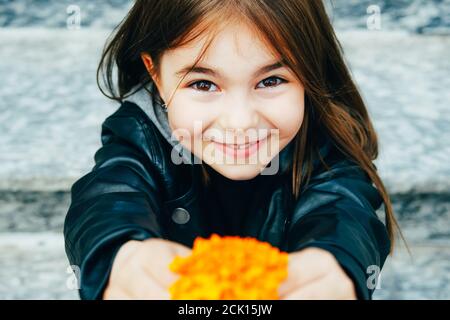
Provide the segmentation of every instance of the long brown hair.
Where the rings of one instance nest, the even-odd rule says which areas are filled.
[[[322,1],[310,0],[136,0],[134,6],[106,43],[97,72],[97,78],[100,90],[108,97],[121,102],[135,86],[144,86],[153,80],[142,62],[141,53],[148,53],[152,59],[155,73],[159,74],[161,57],[166,50],[180,47],[201,36],[209,36],[208,40],[196,62],[200,61],[221,26],[228,23],[246,22],[255,32],[272,50],[283,58],[285,64],[294,72],[305,88],[305,114],[304,121],[295,140],[294,157],[292,167],[292,190],[294,199],[298,198],[303,187],[308,184],[312,173],[312,160],[319,155],[313,134],[319,127],[324,129],[340,151],[364,170],[378,190],[384,202],[386,225],[391,242],[391,254],[394,247],[397,231],[403,237],[396,220],[388,193],[372,162],[378,155],[378,147],[377,136],[368,114],[365,104],[351,76],[343,58],[343,51],[333,29]],[[117,74],[113,73],[117,67]]]

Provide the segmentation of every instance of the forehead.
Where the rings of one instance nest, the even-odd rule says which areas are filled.
[[[218,29],[212,38],[205,36],[199,37],[182,46],[170,50],[165,53],[162,62],[166,62],[166,67],[172,71],[177,68],[190,64],[194,64],[201,54],[205,46],[209,44],[202,58],[199,63],[203,62],[211,66],[215,66],[226,67],[239,65],[240,68],[252,70],[257,66],[273,61],[280,58],[277,53],[260,34],[256,32],[250,27],[244,24],[229,24]]]

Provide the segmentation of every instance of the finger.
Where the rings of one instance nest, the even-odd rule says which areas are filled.
[[[326,279],[319,279],[321,280],[314,281],[303,287],[293,291],[285,296],[282,300],[314,300],[327,299],[331,299],[330,297],[329,288],[326,287],[327,283]]]
[[[169,245],[172,248],[174,255],[184,257],[186,257],[190,255],[192,251],[192,249],[188,247],[178,243],[172,242],[170,242]]]
[[[310,283],[290,293],[282,298],[282,300],[327,300],[354,299],[351,294],[342,287],[334,276],[330,275],[331,276],[326,276]]]
[[[169,300],[171,299],[169,291],[165,289],[160,287],[158,284],[154,283],[154,285],[151,284],[143,285],[139,291],[140,292],[136,292],[135,299],[142,300]]]
[[[304,286],[325,276],[332,265],[333,261],[328,253],[323,250],[314,248],[308,248],[301,251],[289,254],[288,265],[288,275],[285,281],[279,286],[279,295],[283,297],[299,287]]]
[[[125,272],[117,273],[115,281],[116,285],[110,287],[110,288],[114,294],[119,291],[125,294],[131,299],[154,299],[161,300],[170,298],[169,295],[168,290],[163,287],[151,274],[149,276],[145,263],[140,263],[138,264],[134,264]]]
[[[124,291],[122,290],[113,289],[110,289],[106,290],[102,298],[104,300],[130,300],[131,298],[131,296]]]
[[[300,288],[315,282],[316,281],[321,281],[319,280],[325,276],[321,275],[314,278],[312,278],[302,285],[299,285],[295,279],[289,279],[289,278],[281,284],[278,290],[279,296],[281,299],[295,292]]]
[[[179,279],[179,275],[176,274],[169,269],[170,263],[165,260],[161,259],[157,264],[145,269],[144,271],[148,277],[152,278],[158,285],[161,288],[167,289],[175,282]]]
[[[145,300],[170,300],[170,295],[167,289],[162,286],[162,285],[151,276],[147,274],[146,270],[142,269],[141,271],[134,274],[128,283],[128,286],[124,290],[132,299]]]
[[[146,274],[150,276],[158,282],[163,288],[168,289],[174,282],[178,280],[179,276],[170,270],[170,265],[176,256],[178,255],[183,257],[189,255],[191,251],[190,249],[186,247],[176,243],[165,241],[158,247],[152,246],[148,253],[147,259],[149,262],[145,267]]]
[[[173,249],[169,246],[165,244],[156,247],[154,246],[148,248],[146,259],[147,263],[142,264],[145,273],[160,284],[160,286],[164,288],[168,288],[177,278],[176,274],[171,271],[169,267],[175,256],[174,257]]]

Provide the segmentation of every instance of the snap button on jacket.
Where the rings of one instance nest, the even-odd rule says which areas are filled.
[[[188,211],[182,208],[176,208],[172,215],[172,219],[175,223],[180,224],[186,224],[190,219],[190,215]]]

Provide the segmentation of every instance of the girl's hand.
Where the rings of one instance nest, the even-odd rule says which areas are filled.
[[[318,248],[307,248],[289,255],[288,272],[288,278],[280,285],[279,294],[281,300],[301,300],[305,299],[309,300],[322,299],[334,300],[337,299],[355,299],[357,298],[353,282],[347,275],[332,254],[325,250]]]
[[[130,241],[124,244],[119,250],[114,260],[113,265],[108,284],[104,292],[103,299],[134,299],[157,300],[170,300],[170,295],[168,289],[171,284],[177,280],[177,276],[169,270],[169,265],[177,255],[186,256],[190,254],[191,249],[180,244],[161,239],[150,239],[145,241]]]

